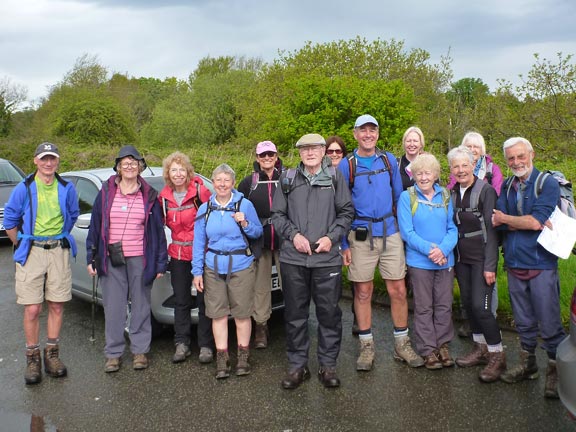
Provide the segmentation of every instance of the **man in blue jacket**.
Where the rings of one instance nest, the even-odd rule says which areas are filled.
[[[543,341],[542,348],[547,352],[549,360],[546,374],[545,397],[557,398],[556,349],[565,336],[561,320],[559,297],[560,288],[558,274],[557,257],[543,248],[537,241],[543,226],[550,226],[549,219],[560,198],[559,184],[550,175],[545,179],[541,191],[536,191],[534,185],[540,173],[533,165],[534,152],[531,143],[523,137],[513,137],[504,142],[503,148],[505,159],[513,174],[503,185],[492,220],[494,225],[505,232],[503,248],[509,291],[514,318],[521,342],[521,360],[520,364],[501,375],[501,380],[511,383],[538,378],[538,369],[535,353],[539,333]]]
[[[39,342],[39,317],[45,299],[48,307],[47,332],[47,340],[44,352],[45,373],[54,377],[64,377],[68,370],[59,357],[59,335],[63,320],[64,302],[71,300],[71,278],[70,255],[76,256],[76,244],[70,232],[79,214],[79,207],[77,194],[73,185],[59,177],[56,172],[59,166],[59,150],[54,144],[46,142],[39,145],[35,152],[34,163],[37,167],[36,171],[25,178],[13,191],[5,208],[4,223],[8,235],[15,247],[14,258],[16,265],[16,280],[15,287],[18,304],[24,305],[24,317],[23,322],[26,341],[26,357],[25,384],[36,384],[40,382],[42,377]]]
[[[358,117],[354,126],[354,135],[359,147],[350,155],[341,161],[338,167],[349,181],[355,213],[348,238],[344,238],[342,244],[344,265],[349,266],[348,278],[354,285],[354,305],[359,331],[359,354],[356,367],[357,371],[368,371],[372,369],[375,353],[371,324],[371,302],[374,286],[373,282],[376,266],[385,281],[390,300],[395,342],[394,359],[407,362],[411,367],[422,367],[425,361],[413,351],[408,333],[408,306],[406,288],[404,280],[406,269],[403,244],[394,211],[402,190],[402,183],[396,159],[391,153],[378,150],[376,146],[379,136],[379,126],[377,120],[371,115],[365,114]]]

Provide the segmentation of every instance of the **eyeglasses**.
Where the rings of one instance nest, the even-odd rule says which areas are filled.
[[[258,155],[259,158],[264,158],[268,157],[271,158],[275,157],[277,153],[276,152],[268,151],[267,152],[263,152],[259,154]]]
[[[133,168],[137,168],[139,166],[139,162],[138,161],[134,161],[132,162],[125,162],[120,165],[123,169]]]
[[[331,154],[335,154],[339,155],[343,153],[343,150],[341,149],[327,149],[326,152],[326,154],[330,155]]]

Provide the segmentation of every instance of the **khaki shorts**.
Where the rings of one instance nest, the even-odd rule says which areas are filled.
[[[373,237],[374,250],[370,250],[370,241],[368,237],[365,241],[355,241],[355,231],[350,231],[348,239],[352,256],[352,262],[349,267],[348,272],[348,280],[355,282],[368,282],[373,280],[376,267],[377,265],[381,275],[384,280],[399,280],[405,277],[406,269],[404,247],[400,234],[396,233],[386,237],[386,250],[383,249],[383,237]]]
[[[229,283],[226,285],[226,275],[220,276],[206,266],[204,269],[204,298],[206,310],[206,316],[213,319],[217,319],[230,315],[237,319],[250,318],[253,313],[254,307],[254,293],[255,277],[254,262],[247,269],[231,273]]]
[[[53,302],[65,302],[71,300],[71,289],[72,283],[70,261],[70,248],[57,247],[49,250],[34,246],[32,246],[26,262],[24,266],[16,262],[15,280],[16,278],[15,288],[18,304],[28,305],[33,304],[41,304],[45,300]]]

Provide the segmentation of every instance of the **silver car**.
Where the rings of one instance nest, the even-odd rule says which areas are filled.
[[[72,294],[83,300],[92,301],[92,278],[88,275],[86,267],[86,239],[90,223],[92,206],[96,197],[104,182],[115,173],[112,168],[65,172],[60,175],[75,185],[79,197],[80,209],[80,215],[72,232],[78,246],[78,254],[75,261],[72,261]],[[151,297],[151,305],[153,332],[157,332],[163,325],[174,325],[174,306],[175,302],[169,274],[154,281]],[[156,190],[161,191],[164,186],[161,167],[148,167],[141,175]],[[283,299],[275,266],[274,265],[271,279],[272,299],[272,308],[277,309],[283,306]],[[191,312],[193,324],[198,322],[198,311],[195,305]],[[213,191],[212,181],[200,175],[207,188]],[[101,305],[102,299],[100,287],[97,286],[97,302]],[[167,241],[170,242],[170,230],[166,228]]]
[[[559,344],[556,355],[558,378],[558,391],[561,401],[568,410],[573,418],[576,418],[576,288],[572,296],[570,311],[570,334]]]
[[[0,159],[0,239],[7,239],[8,237],[5,230],[3,222],[4,214],[4,208],[15,186],[22,181],[25,176],[22,170],[9,160],[4,159]]]

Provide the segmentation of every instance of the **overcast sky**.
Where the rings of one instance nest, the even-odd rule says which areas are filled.
[[[467,77],[480,78],[494,90],[499,78],[517,83],[519,74],[527,74],[534,62],[533,53],[552,60],[557,52],[576,55],[576,0],[484,0],[476,1],[454,0],[289,0],[0,0],[0,79],[7,77],[14,83],[27,86],[30,101],[45,96],[49,87],[59,82],[82,54],[95,55],[110,72],[126,73],[134,77],[187,78],[202,57],[230,55],[259,57],[268,62],[276,58],[279,50],[295,51],[309,41],[320,43],[360,36],[370,40],[404,40],[407,48],[422,48],[430,53],[434,63],[450,50],[455,80]]]

